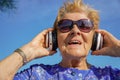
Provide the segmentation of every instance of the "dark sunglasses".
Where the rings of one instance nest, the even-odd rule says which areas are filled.
[[[77,21],[73,21],[68,19],[62,19],[64,20],[60,20],[58,23],[58,28],[61,32],[65,33],[71,31],[71,29],[72,29],[74,24],[76,24],[78,26],[79,30],[86,33],[90,32],[93,28],[94,27],[93,22],[87,19],[81,19]]]

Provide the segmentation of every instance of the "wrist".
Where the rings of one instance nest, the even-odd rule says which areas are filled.
[[[30,60],[34,59],[33,51],[32,47],[31,49],[28,43],[27,45],[23,46],[20,48],[24,53],[26,56],[26,58],[27,62],[32,61]]]
[[[17,52],[22,58],[23,65],[25,65],[27,63],[27,59],[25,53],[19,48],[17,49],[13,52]]]

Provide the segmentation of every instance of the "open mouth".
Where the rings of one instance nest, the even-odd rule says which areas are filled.
[[[81,42],[77,40],[71,40],[71,41],[67,43],[70,45],[75,45],[79,44],[80,46]]]

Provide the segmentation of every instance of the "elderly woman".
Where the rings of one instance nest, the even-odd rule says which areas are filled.
[[[99,18],[98,12],[90,7],[86,5],[81,1],[83,0],[75,0],[72,2],[68,1],[60,8],[59,12],[54,24],[54,28],[45,30],[36,36],[32,41],[18,49],[12,54],[8,57],[0,62],[0,80],[13,80],[11,79],[18,80],[120,80],[120,70],[109,67],[102,68],[98,68],[92,65],[87,62],[86,58],[88,54],[91,49],[93,42],[93,38],[95,33],[99,33],[103,36],[103,40],[104,42],[102,47],[100,50],[96,50],[91,53],[93,55],[105,55],[109,56],[120,57],[120,41],[118,40],[108,32],[104,30],[98,30]],[[46,36],[49,31],[55,31],[57,36],[57,39],[58,47],[61,53],[62,59],[63,60],[59,63],[54,65],[45,65],[43,64],[33,65],[29,68],[19,73],[16,73],[18,69],[24,65],[25,64],[34,59],[43,57],[55,54],[57,52],[54,50],[48,50],[48,45],[45,44],[46,40]]]

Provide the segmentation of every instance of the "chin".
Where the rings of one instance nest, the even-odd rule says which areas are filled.
[[[69,55],[77,58],[86,57],[88,53],[85,52],[87,51],[83,51],[79,49],[80,50],[74,50],[76,49],[72,50],[67,50],[66,53],[67,54]]]

